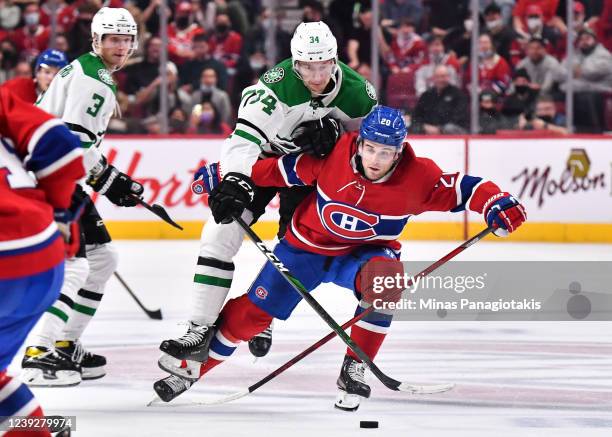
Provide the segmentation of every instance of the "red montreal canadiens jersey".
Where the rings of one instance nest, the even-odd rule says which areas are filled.
[[[13,95],[8,88],[1,86],[0,91],[0,279],[18,278],[46,271],[64,260],[64,244],[53,218],[53,208],[68,208],[76,181],[84,175],[80,142],[61,121]]]
[[[381,245],[399,251],[401,245],[397,240],[410,217],[428,211],[463,211],[467,206],[471,211],[481,212],[486,201],[499,192],[499,188],[491,182],[457,172],[445,173],[432,160],[416,156],[410,145],[406,143],[402,157],[395,168],[379,181],[369,181],[358,172],[356,163],[357,133],[348,133],[342,136],[329,156],[322,160],[306,154],[285,156],[260,160],[253,166],[252,179],[258,186],[273,186],[316,185],[316,191],[307,197],[297,208],[286,236],[288,242],[297,247],[312,252],[327,255],[343,255],[364,244]]]

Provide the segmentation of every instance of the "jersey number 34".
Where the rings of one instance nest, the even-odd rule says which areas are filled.
[[[242,106],[244,107],[248,104],[254,104],[259,102],[263,105],[262,110],[270,116],[275,109],[277,101],[273,96],[267,95],[263,98],[262,98],[267,92],[263,89],[258,89],[256,90],[251,90],[245,93],[243,97],[243,101]]]

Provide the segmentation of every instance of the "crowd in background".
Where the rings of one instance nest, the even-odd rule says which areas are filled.
[[[472,23],[469,0],[380,0],[380,32],[378,36],[381,102],[404,110],[412,133],[457,134],[469,132],[469,94],[471,62],[477,62],[481,134],[510,130],[543,130],[565,134],[564,102],[568,67],[572,69],[574,77],[574,124],[576,132],[601,133],[612,129],[612,0],[581,0],[574,3],[574,27],[568,30],[565,20],[566,0],[480,0],[480,35],[478,41],[478,59],[470,60]],[[268,9],[262,0],[168,0],[168,47],[167,82],[169,98],[169,128],[171,133],[226,134],[231,132],[243,88],[254,82],[272,64],[290,56],[291,31],[301,21],[325,21],[338,40],[340,60],[370,79],[372,13],[370,0],[294,0],[299,13],[294,23],[286,19],[287,8]],[[0,0],[0,82],[16,76],[31,76],[37,55],[50,46],[65,52],[71,60],[91,49],[90,23],[100,6],[126,7],[139,25],[139,49],[124,69],[117,73],[118,100],[123,117],[111,120],[110,133],[159,133],[161,128],[159,96],[161,83],[159,64],[162,47],[158,10],[160,1],[124,0],[57,0],[57,33],[51,42],[49,2]],[[573,66],[566,61],[568,31],[574,38],[575,53]],[[270,60],[271,38],[267,37],[274,22],[278,23],[274,39],[274,57]]]

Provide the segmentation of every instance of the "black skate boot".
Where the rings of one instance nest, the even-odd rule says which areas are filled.
[[[249,350],[251,354],[258,358],[263,357],[268,353],[271,347],[272,343],[272,338],[273,322],[271,322],[269,326],[262,332],[258,334],[249,340],[248,343]]]
[[[360,404],[361,398],[370,398],[371,388],[366,384],[364,375],[365,371],[365,365],[357,361],[347,354],[344,359],[339,378],[337,381],[337,386],[340,391],[335,402],[335,407],[344,411],[356,411]]]
[[[74,341],[62,340],[55,343],[56,352],[60,355],[63,355],[81,365],[82,380],[90,380],[102,378],[105,374],[106,357],[92,353],[84,349],[84,348],[79,340]]]
[[[154,383],[153,387],[157,395],[165,402],[169,402],[189,389],[194,382],[190,380],[175,375],[171,375],[167,377],[157,381]]]
[[[82,379],[80,365],[72,360],[47,348],[39,346],[29,346],[26,350],[22,363],[22,371],[21,378],[24,383],[30,386],[41,387],[64,387],[78,385]]]
[[[163,370],[173,375],[194,381],[198,379],[201,365],[208,360],[208,354],[210,343],[216,332],[215,325],[198,325],[189,321],[189,327],[186,334],[177,339],[163,340],[159,347],[163,353],[158,362],[159,367]]]

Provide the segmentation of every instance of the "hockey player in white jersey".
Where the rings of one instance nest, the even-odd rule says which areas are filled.
[[[280,219],[279,239],[283,235],[296,207],[302,199],[312,192],[312,187],[295,187],[284,189],[254,187],[249,178],[252,166],[260,156],[280,155],[305,152],[322,157],[331,151],[340,133],[340,127],[349,130],[357,129],[362,119],[376,103],[375,88],[362,77],[337,59],[337,43],[328,26],[321,22],[299,24],[291,40],[291,58],[285,60],[263,74],[258,82],[243,91],[235,129],[222,146],[220,170],[223,176],[232,175],[221,182],[219,190],[238,191],[250,196],[240,187],[247,186],[254,195],[251,211],[244,212],[243,219],[252,224],[262,215],[267,204],[279,191],[280,195]],[[233,258],[239,250],[245,232],[235,223],[217,223],[217,218],[208,220],[202,232],[200,250],[193,282],[193,304],[187,333],[180,338],[162,341],[160,348],[163,353],[158,363],[161,368],[178,377],[193,377],[208,356],[208,346],[216,319],[230,289],[234,271]],[[253,355],[262,356],[266,354],[271,344],[271,326],[248,344]]]
[[[47,91],[38,102],[39,107],[63,120],[72,132],[78,136],[84,149],[84,164],[87,171],[86,183],[116,205],[129,207],[137,205],[134,197],[142,194],[144,187],[108,163],[99,148],[111,117],[116,109],[116,85],[111,74],[121,68],[137,47],[137,26],[131,14],[126,9],[104,7],[97,12],[92,21],[92,51],[83,55],[59,71]],[[66,261],[64,284],[59,298],[44,315],[32,346],[27,348],[22,364],[24,382],[34,386],[65,386],[78,384],[83,379],[94,379],[104,376],[105,357],[85,351],[78,340],[95,313],[103,296],[105,284],[116,268],[117,256],[108,233],[95,207],[81,186],[77,185],[72,201],[72,211],[83,209],[80,221],[82,246],[77,256]]]

